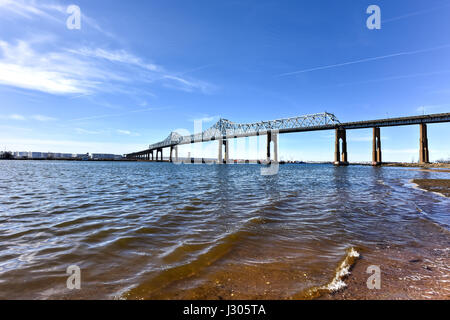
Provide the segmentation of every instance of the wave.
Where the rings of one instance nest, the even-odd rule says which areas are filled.
[[[251,234],[244,229],[228,234],[218,241],[218,244],[211,247],[205,252],[199,255],[191,261],[171,267],[169,267],[150,279],[142,283],[138,286],[121,295],[120,299],[145,299],[149,297],[154,293],[170,285],[171,283],[195,276],[200,272],[224,256],[231,251],[235,244]],[[189,246],[191,247],[183,250],[180,249],[176,250],[187,251],[193,251],[203,246]],[[181,253],[179,252],[173,252],[165,257],[167,263],[167,259],[172,260],[171,255]]]
[[[347,285],[344,281],[350,274],[353,267],[361,255],[353,247],[348,249],[345,257],[342,262],[338,266],[334,276],[332,280],[325,285],[317,287],[310,288],[303,292],[291,298],[295,299],[315,299],[320,297],[325,294],[334,293],[339,291],[347,287]]]

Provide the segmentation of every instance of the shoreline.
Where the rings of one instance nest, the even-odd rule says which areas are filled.
[[[450,198],[450,179],[412,179],[410,182],[415,185],[415,188],[419,189],[426,192],[430,192],[434,193],[443,197]]]
[[[450,169],[450,163],[429,163],[425,164],[400,162],[392,162],[382,163],[375,166],[369,162],[353,162],[348,164],[348,166],[363,166],[386,167],[402,167],[409,168],[432,169]],[[20,158],[18,159],[0,159],[6,161],[76,161],[99,162],[170,162],[169,160],[157,161],[150,160],[130,159],[123,159],[119,160],[109,159],[74,159],[68,158],[52,159],[36,158],[38,159],[26,158]],[[330,161],[321,162],[299,161],[280,161],[279,165],[292,164],[314,164],[321,165],[325,164],[334,165],[334,163]],[[231,159],[229,164],[265,164],[260,160],[253,160]],[[434,170],[431,172],[438,172],[442,170]],[[198,164],[198,162],[191,161],[194,164]],[[189,164],[188,162],[182,163]],[[199,158],[194,160],[200,160]],[[213,163],[215,160],[211,160]],[[450,171],[443,171],[445,172],[450,172]]]

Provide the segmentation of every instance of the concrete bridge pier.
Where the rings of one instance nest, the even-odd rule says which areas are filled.
[[[221,164],[225,163],[225,164],[229,163],[229,143],[228,139],[225,139],[222,138],[218,139],[218,163]],[[223,146],[225,146],[225,160],[223,157]]]
[[[421,164],[424,164],[429,163],[429,151],[428,147],[427,128],[427,124],[422,123],[421,125],[420,123],[420,151],[419,160]]]
[[[274,148],[274,162],[277,163],[278,163],[278,132],[267,131],[267,162],[271,162],[271,142],[273,142]]]
[[[229,140],[227,139],[226,138],[223,142],[223,143],[225,147],[225,159],[224,163],[227,164],[229,163]]]
[[[347,165],[348,165],[347,150],[346,134],[346,130],[341,128],[336,129],[335,151],[334,164],[338,166]],[[341,154],[340,149],[341,139],[342,141],[342,152]]]
[[[173,159],[173,153],[175,153],[175,162],[178,162],[178,146],[171,146],[170,149],[170,162],[174,162]]]
[[[218,158],[217,162],[218,164],[222,164],[223,162],[223,157],[222,153],[223,149],[223,139],[218,139]]]
[[[378,127],[374,127],[373,130],[373,141],[372,160],[372,165],[374,166],[381,165],[382,161],[381,142],[380,128]]]

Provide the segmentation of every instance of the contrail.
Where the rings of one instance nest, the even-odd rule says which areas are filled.
[[[387,23],[407,18],[414,16],[420,15],[435,11],[439,9],[442,9],[447,7],[450,6],[450,4],[446,4],[448,5],[438,6],[440,7],[435,7],[425,10],[413,12],[400,16],[391,18],[389,19],[384,19],[383,18],[382,23]]]
[[[437,75],[446,74],[450,73],[450,70],[443,70],[445,71],[440,71],[424,73],[420,73],[404,75],[394,76],[382,78],[365,80],[363,81],[353,82],[343,83],[335,85],[339,87],[342,86],[354,85],[370,83],[387,81],[391,80],[395,80],[406,79],[425,76],[430,76]]]
[[[321,70],[329,69],[339,67],[356,64],[380,60],[394,57],[410,55],[434,51],[450,47],[450,44],[440,46],[431,48],[402,52],[386,55],[368,58],[352,61],[342,63],[323,66],[306,69],[293,72],[285,73],[277,75],[277,77],[281,77],[310,72]]]

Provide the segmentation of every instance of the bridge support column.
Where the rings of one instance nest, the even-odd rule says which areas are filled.
[[[372,165],[375,166],[380,165],[382,162],[381,142],[380,128],[378,127],[374,127],[373,130],[373,141],[372,160]]]
[[[271,162],[271,142],[275,143],[274,144],[274,162],[277,163],[278,163],[278,133],[276,132],[268,131],[267,134],[267,162]]]
[[[219,164],[228,163],[229,161],[229,143],[228,139],[225,139],[221,138],[219,139],[218,140],[218,162]],[[225,146],[225,160],[223,157],[223,146]]]
[[[346,134],[346,130],[341,128],[336,129],[335,151],[334,164],[338,166],[343,165],[348,165],[347,150]],[[340,149],[341,139],[342,141],[342,152],[341,154]]]
[[[227,139],[226,138],[223,142],[223,143],[225,146],[225,164],[228,164],[229,162],[229,140]]]
[[[423,123],[424,124],[420,124],[420,151],[419,160],[421,164],[424,164],[429,163],[429,151],[428,146],[427,129],[427,125]]]
[[[223,157],[222,153],[223,149],[223,139],[219,139],[218,142],[218,161],[217,159],[218,164],[222,164],[223,162]]]
[[[178,146],[171,146],[170,149],[170,162],[174,162],[173,159],[173,154],[175,151],[175,162],[178,162]]]

